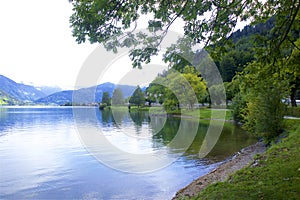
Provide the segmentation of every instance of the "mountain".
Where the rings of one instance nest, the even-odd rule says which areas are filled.
[[[14,98],[4,92],[0,90],[0,106],[3,105],[12,105],[19,104],[22,102],[20,102]]]
[[[123,85],[116,85],[112,83],[104,83],[93,87],[83,88],[78,90],[72,91],[74,90],[69,90],[58,92],[40,99],[36,100],[35,103],[40,104],[52,104],[63,105],[69,103],[80,103],[78,104],[86,103],[90,103],[101,102],[103,93],[105,92],[109,92],[111,97],[115,88],[120,88],[123,92],[123,94],[125,98],[129,96],[133,93],[136,88],[135,86]]]
[[[0,75],[0,90],[6,94],[16,99],[17,100],[27,102],[32,102],[38,99],[42,98],[46,96],[47,95],[37,89],[33,86],[17,83],[14,81],[2,75]]]
[[[46,95],[47,96],[51,95],[52,94],[59,92],[63,91],[62,90],[60,87],[54,86],[39,86],[35,88],[40,91]]]
[[[55,93],[40,99],[36,100],[35,103],[40,104],[52,104],[63,105],[67,103],[72,102],[73,90],[65,90],[67,91],[63,91]]]
[[[61,89],[57,87],[36,87],[24,84],[18,83],[0,74],[0,105],[6,105],[25,104],[32,103],[49,105],[50,104],[62,105],[70,103],[86,104],[90,103],[101,102],[103,93],[105,92],[109,92],[111,97],[115,88],[120,88],[123,92],[125,98],[129,96],[133,93],[137,86],[121,85],[116,85],[112,83],[105,83],[95,86],[81,89],[73,91],[74,90],[69,90],[61,91]]]

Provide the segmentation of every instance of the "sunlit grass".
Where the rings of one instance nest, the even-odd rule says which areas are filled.
[[[199,115],[198,113],[200,112],[200,119],[224,119],[224,115],[225,116],[225,120],[231,120],[232,118],[231,112],[230,110],[218,109],[200,108],[202,109],[197,109],[191,110],[183,109],[181,113],[182,115],[193,116],[197,116]],[[213,116],[212,114],[213,111]]]
[[[208,119],[206,120],[215,119],[224,119],[224,115],[225,116],[225,120],[233,120],[232,115],[230,110],[228,109],[212,109],[208,108],[192,109],[187,109],[175,110],[167,112],[165,111],[163,107],[149,107],[147,106],[143,107],[131,106],[130,108],[130,112],[141,111],[147,111],[150,113],[148,114],[156,115],[165,114],[167,113],[174,116],[181,116],[181,115],[185,116],[196,117],[200,117],[200,119]],[[111,108],[109,109],[120,111],[129,111],[129,110],[128,106],[111,106]],[[213,111],[213,115],[212,117],[212,113]]]

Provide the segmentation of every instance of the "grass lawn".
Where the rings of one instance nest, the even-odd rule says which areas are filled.
[[[232,120],[232,118],[231,111],[226,109],[218,109],[200,108],[202,109],[197,109],[191,110],[183,109],[181,113],[183,114],[181,115],[192,116],[197,116],[197,112],[201,111],[200,112],[200,119],[211,119],[209,118],[218,119],[223,119],[225,115],[225,119],[228,120]],[[212,113],[213,111],[213,115],[212,117]]]
[[[168,114],[188,116],[195,117],[199,116],[199,111],[200,113],[200,119],[209,119],[211,118],[211,114],[213,111],[213,119],[223,119],[225,115],[225,120],[233,120],[232,115],[230,110],[228,109],[213,109],[205,108],[202,108],[198,109],[192,109],[194,110],[187,109],[175,110],[171,112],[168,112]],[[130,112],[141,111],[149,111],[150,114],[155,114],[157,115],[162,114],[166,114],[165,110],[161,107],[142,107],[138,108],[137,106],[131,106]],[[112,106],[111,109],[118,111],[118,110],[123,111],[128,111],[128,107],[126,106]]]
[[[214,114],[213,113],[213,118],[218,119],[222,119],[225,112],[226,112],[226,116],[225,119],[228,120],[233,120],[232,114],[230,110],[229,109],[223,110],[225,109],[217,109],[202,108],[198,109],[195,109],[191,110],[187,109],[176,110],[169,112],[169,114],[180,115],[196,117],[199,113],[200,111],[200,119],[210,119],[212,110],[213,110]],[[146,107],[140,107],[134,106],[132,105],[130,110],[133,111],[148,111],[152,114],[164,114],[166,113],[163,108],[164,107],[150,107],[144,106]],[[296,108],[289,107],[288,109],[287,107],[286,115],[289,116],[300,117],[300,107],[296,107]],[[125,106],[121,105],[123,106],[112,106],[111,109],[123,111],[128,111],[128,106]],[[104,108],[109,110],[109,107]]]
[[[300,199],[300,120],[289,120],[291,119],[285,121],[287,133],[284,133],[288,136],[277,143],[272,145],[263,155],[257,155],[255,164],[247,167],[239,171],[230,177],[227,181],[218,183],[211,185],[200,193],[195,199],[270,199],[274,200],[279,199]]]

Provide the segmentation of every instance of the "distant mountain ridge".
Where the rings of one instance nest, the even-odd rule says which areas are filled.
[[[116,85],[112,83],[107,82],[96,86],[85,88],[84,88],[77,90],[69,90],[58,92],[43,98],[36,100],[35,103],[40,104],[52,104],[63,105],[68,103],[72,103],[85,104],[101,102],[103,93],[108,91],[111,97],[115,88],[120,88],[122,91],[125,98],[129,96],[133,93],[136,88],[136,86],[123,85]]]
[[[2,75],[0,75],[0,90],[5,93],[14,98],[18,100],[26,102],[27,101],[32,102],[38,99],[42,98],[46,96],[47,95],[37,89],[33,86],[17,83],[14,81]]]
[[[31,104],[54,105],[63,105],[71,103],[85,104],[101,102],[103,93],[108,91],[111,97],[115,88],[120,88],[122,91],[125,98],[132,95],[137,86],[123,85],[117,85],[109,82],[101,84],[96,86],[74,90],[70,90],[58,91],[61,89],[57,87],[36,87],[16,82],[0,74],[0,105],[16,105]],[[56,92],[52,94],[52,92]]]
[[[36,88],[36,89],[42,92],[47,96],[55,93],[58,92],[62,91],[62,89],[60,87],[56,86],[38,86],[34,88]]]

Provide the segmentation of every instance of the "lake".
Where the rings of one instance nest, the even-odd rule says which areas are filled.
[[[255,139],[251,137],[238,127],[230,123],[225,123],[221,136],[211,152],[205,158],[199,158],[198,153],[208,128],[208,121],[198,122],[192,119],[168,118],[160,116],[152,116],[145,112],[107,111],[100,111],[96,108],[91,107],[0,107],[0,199],[171,199],[177,191],[191,182],[198,177],[207,173],[242,148],[254,143]],[[102,146],[102,141],[98,140],[93,141],[95,145],[99,147],[103,162],[87,147],[82,137],[88,137],[84,131],[96,129],[101,130],[104,139],[128,154],[144,154],[153,153],[156,157],[175,158],[172,162],[162,167],[141,173],[131,173],[130,170],[139,169],[139,163],[133,162],[128,158],[113,153]],[[188,149],[179,148],[175,145],[169,145],[180,127],[181,131],[188,134],[197,126],[198,129],[192,143]],[[94,113],[96,117],[90,118],[90,113]],[[147,163],[147,157],[142,161]]]

